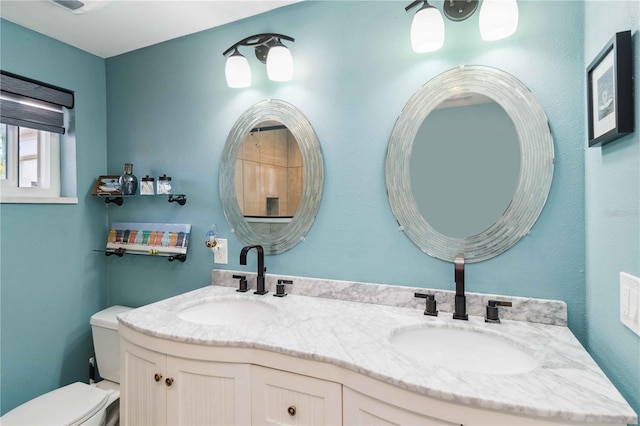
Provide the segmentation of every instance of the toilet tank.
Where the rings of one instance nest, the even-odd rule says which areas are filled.
[[[132,309],[128,307],[116,305],[101,311],[93,315],[90,320],[97,363],[99,373],[102,378],[116,383],[120,383],[120,374],[119,361],[120,357],[119,348],[119,341],[117,315]]]

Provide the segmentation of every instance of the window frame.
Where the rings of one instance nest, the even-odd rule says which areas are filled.
[[[22,197],[55,199],[60,198],[60,135],[54,133],[33,129],[37,132],[37,136],[38,182],[43,182],[46,187],[33,187],[19,186],[19,173],[20,163],[23,159],[19,151],[19,135],[20,131],[18,126],[6,125],[6,156],[5,160],[6,178],[0,180],[0,188],[2,201],[9,198]]]

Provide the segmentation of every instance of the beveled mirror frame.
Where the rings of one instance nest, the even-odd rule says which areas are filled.
[[[435,77],[419,89],[409,100],[398,119],[390,136],[385,166],[385,176],[389,203],[397,222],[408,237],[424,252],[439,259],[452,262],[458,253],[464,254],[466,263],[480,262],[497,256],[510,248],[527,234],[539,216],[546,202],[553,178],[554,156],[553,141],[547,118],[539,102],[523,83],[504,71],[484,66],[462,66],[447,71]],[[491,98],[503,108],[512,120],[519,138],[521,162],[519,178],[513,200],[496,223],[481,233],[463,238],[448,237],[435,230],[425,219],[418,208],[412,192],[409,166],[414,140],[425,118],[446,98],[465,93],[480,93]]]
[[[302,112],[292,105],[282,100],[266,100],[253,105],[240,116],[229,133],[222,155],[219,176],[219,191],[224,212],[232,230],[243,244],[259,244],[263,246],[265,254],[273,255],[287,251],[303,239],[313,223],[321,201],[324,175],[323,158],[318,139],[311,125]],[[244,140],[251,130],[261,123],[269,120],[278,121],[287,127],[298,143],[303,161],[304,179],[301,199],[296,212],[290,223],[281,230],[269,235],[256,232],[245,219],[240,209],[236,193],[235,182],[236,160]]]

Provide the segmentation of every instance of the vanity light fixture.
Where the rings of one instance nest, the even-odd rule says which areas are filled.
[[[425,53],[434,51],[440,49],[444,43],[445,33],[444,20],[438,9],[432,6],[425,0],[415,1],[405,8],[405,11],[409,11],[420,3],[423,3],[422,7],[417,11],[413,19],[411,27],[411,41],[413,50],[418,53]]]
[[[227,59],[225,66],[225,73],[227,84],[230,88],[243,88],[251,86],[251,70],[247,58],[238,52],[237,47],[232,54]]]
[[[239,52],[239,47],[244,46],[253,47],[257,59],[266,64],[268,77],[273,81],[288,81],[292,79],[293,75],[293,60],[290,51],[281,41],[284,40],[294,42],[294,38],[285,35],[273,33],[264,33],[248,37],[236,43],[223,52],[223,56],[227,57],[227,61],[225,67],[225,75],[228,86],[232,88],[242,88],[251,86],[251,71],[249,63],[246,57]]]
[[[484,0],[479,15],[479,26],[482,39],[486,41],[491,41],[503,39],[515,33],[518,23],[518,6],[516,0]]]
[[[432,52],[441,48],[444,44],[445,32],[444,20],[439,10],[435,7],[429,4],[427,0],[416,0],[404,8],[406,12],[422,4],[414,16],[411,27],[411,42],[413,50],[418,53]],[[482,39],[488,41],[500,40],[511,35],[516,31],[518,23],[518,8],[516,0],[483,0],[480,10],[479,21],[479,26]],[[450,20],[456,22],[464,21],[475,13],[479,4],[479,0],[444,0],[443,13]]]

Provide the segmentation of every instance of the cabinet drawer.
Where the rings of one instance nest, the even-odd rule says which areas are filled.
[[[342,424],[342,386],[336,383],[273,369],[256,366],[252,366],[251,374],[252,378],[252,423],[263,425],[337,425]]]
[[[455,424],[420,414],[394,406],[362,394],[346,387],[343,388],[344,420],[344,425],[374,425],[378,426],[405,425],[453,425]]]

